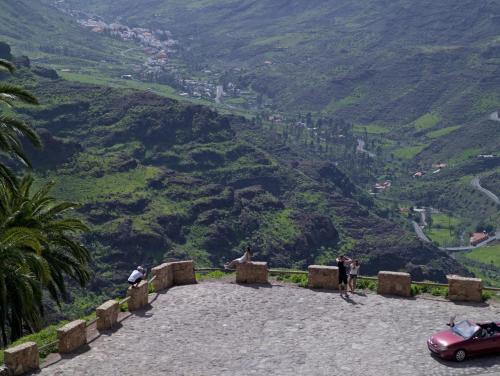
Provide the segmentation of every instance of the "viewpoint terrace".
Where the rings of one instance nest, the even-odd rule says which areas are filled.
[[[431,333],[443,329],[450,315],[479,320],[491,320],[500,316],[500,306],[477,303],[457,303],[435,298],[390,297],[367,292],[351,295],[351,299],[342,299],[335,290],[312,290],[275,282],[268,284],[236,284],[232,275],[226,280],[205,282],[173,287],[160,293],[149,296],[150,305],[131,314],[114,331],[104,331],[74,355],[65,355],[53,364],[42,369],[40,375],[173,375],[177,376],[218,375],[331,375],[369,376],[500,375],[500,357],[487,357],[469,360],[463,363],[443,362],[429,355],[425,341]]]

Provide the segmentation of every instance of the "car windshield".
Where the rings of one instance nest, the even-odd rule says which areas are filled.
[[[472,324],[469,321],[465,320],[458,323],[453,326],[452,330],[459,335],[466,339],[471,338],[478,328],[476,325]]]

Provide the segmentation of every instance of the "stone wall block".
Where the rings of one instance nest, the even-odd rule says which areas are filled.
[[[236,283],[255,284],[268,284],[268,271],[267,262],[248,262],[246,263],[238,264],[236,268]]]
[[[153,285],[156,292],[166,289],[173,286],[174,280],[173,268],[172,264],[164,263],[160,265],[152,268],[152,275],[157,277],[153,281]]]
[[[308,266],[308,283],[310,288],[329,289],[339,289],[339,274],[338,267],[333,266],[313,265]]]
[[[408,297],[411,296],[411,278],[409,273],[397,272],[383,271],[378,272],[378,286],[377,293],[384,295],[395,295]]]
[[[4,355],[4,359],[6,367],[10,375],[22,375],[29,372],[39,369],[39,353],[37,345],[35,342],[27,342],[20,345],[5,350]]]
[[[149,293],[148,286],[148,282],[144,280],[139,283],[137,287],[131,286],[128,288],[127,295],[131,298],[128,302],[128,307],[129,311],[133,311],[138,310],[148,305],[148,297]]]
[[[193,284],[197,283],[196,280],[194,266],[194,262],[191,260],[185,261],[173,262],[169,263],[173,273],[173,281],[174,285],[178,285]]]
[[[97,323],[97,327],[98,331],[110,329],[116,325],[118,319],[119,309],[119,305],[118,301],[114,300],[109,300],[100,306],[96,309]]]
[[[58,329],[57,330],[58,343],[59,353],[69,353],[74,351],[87,343],[86,332],[86,322],[83,320],[76,320],[69,323]]]
[[[453,275],[448,275],[447,277],[449,286],[448,297],[450,300],[457,301],[465,301],[482,302],[482,289],[483,287],[482,280],[477,278],[469,278]]]

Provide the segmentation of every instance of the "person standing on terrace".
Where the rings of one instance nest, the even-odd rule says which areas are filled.
[[[230,262],[224,264],[224,268],[227,269],[233,269],[239,264],[250,262],[252,257],[253,253],[249,245],[246,249],[244,255]]]
[[[351,294],[352,292],[353,294],[356,287],[357,278],[359,274],[360,264],[359,260],[355,259],[350,265],[349,277],[348,282],[348,286],[350,290]]]
[[[347,286],[348,286],[347,267],[348,265],[352,263],[352,260],[344,255],[340,255],[336,260],[338,268],[339,274],[339,286],[340,296],[342,296],[344,289],[345,291],[345,296],[348,297]]]

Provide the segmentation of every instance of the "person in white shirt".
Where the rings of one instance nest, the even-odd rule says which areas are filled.
[[[350,267],[348,285],[351,293],[354,293],[354,291],[356,287],[357,278],[359,274],[360,264],[359,260],[354,260],[350,265]]]
[[[252,254],[253,254],[251,249],[250,246],[247,246],[244,255],[230,262],[224,264],[224,268],[227,269],[233,269],[239,264],[241,264],[246,263],[251,261]]]
[[[136,286],[144,279],[146,275],[146,271],[142,266],[138,266],[130,275],[128,279],[128,283],[134,287],[138,287]]]

